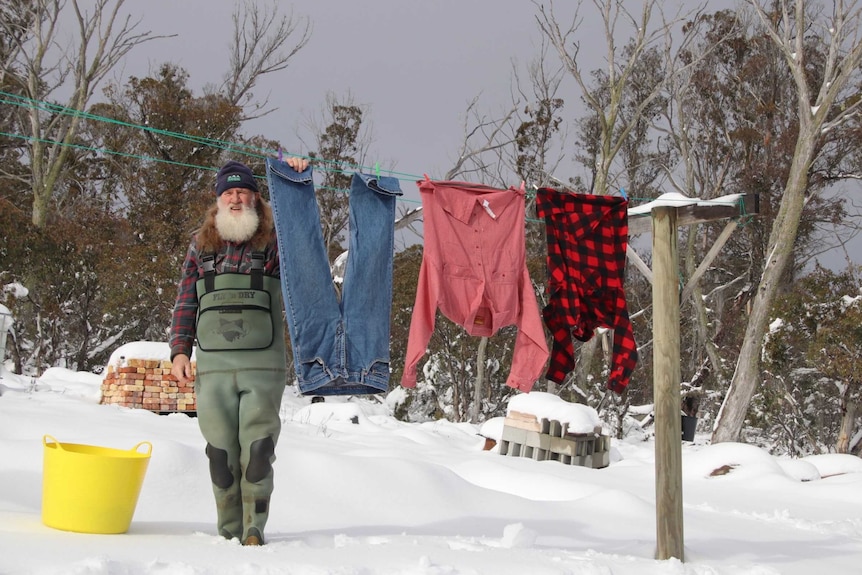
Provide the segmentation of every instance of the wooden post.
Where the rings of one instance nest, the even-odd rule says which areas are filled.
[[[664,560],[673,557],[684,561],[681,455],[680,362],[680,315],[677,234],[677,208],[661,206],[652,209],[653,243],[653,293],[655,438],[655,446],[657,559]]]

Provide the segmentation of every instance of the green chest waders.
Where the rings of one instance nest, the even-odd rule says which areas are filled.
[[[254,253],[252,274],[231,273],[215,274],[211,255],[203,258],[204,277],[196,283],[198,303],[195,389],[199,427],[207,443],[206,449],[217,509],[219,533],[228,538],[237,537],[244,542],[250,534],[262,539],[269,510],[269,502],[273,488],[273,462],[281,424],[279,412],[286,381],[286,363],[280,282],[278,278],[263,275],[263,254]]]

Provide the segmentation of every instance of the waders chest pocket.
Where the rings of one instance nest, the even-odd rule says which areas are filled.
[[[261,350],[269,347],[273,344],[274,331],[271,310],[271,301],[270,294],[264,290],[228,288],[211,291],[200,296],[197,326],[198,347],[204,351],[237,350]]]

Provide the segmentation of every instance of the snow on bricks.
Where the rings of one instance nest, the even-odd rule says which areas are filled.
[[[196,404],[193,384],[180,387],[177,380],[171,373],[171,362],[167,360],[137,359],[125,359],[118,367],[109,364],[101,388],[101,404],[115,404],[125,407],[146,409],[157,413],[174,412],[196,412]],[[193,371],[195,366],[193,361],[192,365]]]
[[[503,455],[526,457],[539,461],[549,460],[560,461],[565,464],[577,465],[592,468],[603,468],[609,466],[610,454],[610,437],[601,433],[601,426],[596,427],[591,433],[569,433],[567,423],[545,418],[540,419],[532,414],[510,410],[505,419],[499,453]]]

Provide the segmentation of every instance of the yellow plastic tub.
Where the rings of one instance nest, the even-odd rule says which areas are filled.
[[[151,442],[143,441],[128,451],[80,444],[61,443],[48,434],[43,437],[44,449],[42,507],[42,522],[52,528],[83,533],[112,534],[124,533],[128,530],[133,516],[152,450]],[[138,451],[142,446],[147,449],[143,452]]]

